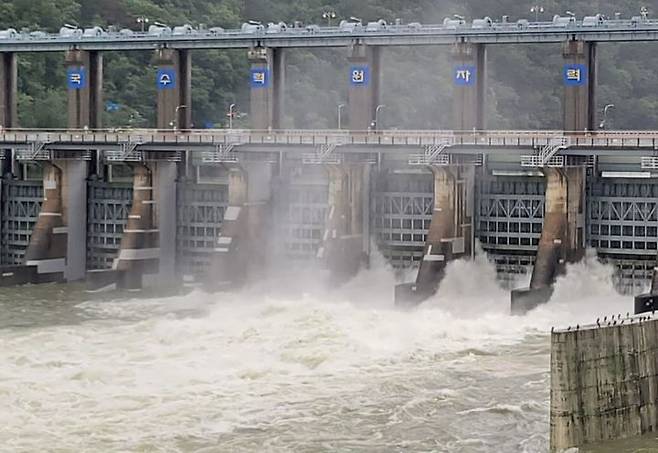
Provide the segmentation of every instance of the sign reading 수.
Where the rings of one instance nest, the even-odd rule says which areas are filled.
[[[565,85],[570,86],[579,86],[584,85],[587,81],[588,74],[587,70],[587,66],[583,64],[566,64],[563,69],[563,78]]]
[[[86,76],[85,67],[74,67],[67,70],[67,84],[68,88],[76,90],[85,88],[87,83]]]
[[[264,88],[268,86],[269,82],[269,72],[268,68],[255,68],[251,70],[251,78],[250,82],[252,88]]]
[[[156,81],[156,85],[158,90],[168,90],[176,88],[176,74],[174,68],[164,68],[157,71]]]
[[[352,85],[359,86],[367,86],[369,83],[369,70],[368,66],[354,66],[350,68],[350,80]]]
[[[470,86],[475,84],[476,80],[476,70],[475,66],[469,65],[459,65],[454,68],[453,76],[453,80],[456,86]]]

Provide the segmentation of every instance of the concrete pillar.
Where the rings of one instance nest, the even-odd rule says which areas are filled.
[[[367,262],[366,255],[367,249],[364,241],[365,221],[369,214],[364,208],[364,200],[369,197],[368,165],[327,165],[329,179],[328,198],[329,211],[322,243],[318,251],[318,258],[326,262],[330,271],[332,280],[337,283],[344,282],[358,273],[362,263]]]
[[[62,169],[50,163],[44,163],[43,189],[44,197],[38,220],[33,230],[24,259],[25,266],[37,266],[38,280],[32,283],[63,280],[66,267],[68,232],[64,219],[62,192]]]
[[[486,47],[482,44],[459,43],[454,46],[452,51],[453,67],[454,98],[453,115],[453,128],[457,131],[463,131],[482,130],[486,129]]]
[[[87,188],[88,162],[79,160],[56,161],[57,166],[62,169],[62,197],[63,203],[62,212],[68,235],[65,277],[67,281],[73,281],[84,280],[86,273],[86,249],[87,243],[86,239],[87,219]]]
[[[258,47],[250,49],[247,54],[251,66],[250,75],[250,112],[252,129],[262,130],[282,128],[285,76],[285,57],[283,49]]]
[[[592,131],[597,129],[596,114],[596,97],[597,73],[596,44],[591,42],[575,41],[563,42],[562,51],[564,60],[563,73],[564,93],[563,108],[564,130],[578,132],[587,130]]]
[[[432,296],[436,291],[444,275],[446,267],[449,262],[472,254],[472,228],[473,210],[472,195],[474,188],[474,169],[463,167],[432,167],[434,178],[434,208],[423,256],[415,283],[398,285],[395,293],[396,305],[415,305]]]
[[[0,53],[0,128],[14,128],[18,127],[17,99],[17,59],[15,53],[8,52]]]
[[[95,51],[83,51],[75,49],[66,52],[65,61],[67,72],[68,104],[68,127],[72,129],[97,129],[102,127],[103,99],[103,62],[102,53]]]
[[[153,226],[158,229],[159,263],[158,273],[151,276],[145,286],[160,286],[178,283],[179,279],[176,270],[176,261],[177,257],[176,248],[177,212],[177,192],[176,181],[178,173],[177,163],[173,162],[166,162],[162,161],[148,164],[152,173],[153,199],[155,203],[155,209],[153,215]]]
[[[156,49],[153,61],[157,69],[156,76],[157,98],[157,129],[192,129],[192,121],[191,70],[192,66],[191,59],[191,52],[187,50],[180,50],[164,48]]]
[[[350,65],[350,82],[348,93],[349,129],[364,131],[370,129],[376,118],[376,109],[380,102],[381,70],[381,49],[377,47],[370,47],[356,43],[350,49],[349,61]],[[375,129],[380,128],[375,123]]]
[[[220,233],[212,259],[210,278],[205,284],[212,290],[235,288],[260,277],[267,262],[268,240],[272,231],[270,206],[272,178],[272,168],[270,163],[254,162],[252,163],[243,163],[230,169],[228,189],[229,193],[229,206],[225,212]]]
[[[512,291],[512,313],[522,314],[549,300],[553,290],[552,286],[557,276],[564,271],[565,263],[578,261],[584,254],[585,167],[572,167],[568,168],[545,168],[546,186],[544,223],[535,261],[529,289]]]

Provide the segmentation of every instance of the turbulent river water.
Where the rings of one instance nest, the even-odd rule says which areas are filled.
[[[0,290],[0,451],[15,452],[436,452],[543,452],[548,450],[549,334],[551,327],[588,323],[602,314],[626,312],[632,303],[611,291],[610,270],[592,262],[574,266],[558,284],[554,301],[524,317],[509,317],[509,293],[497,286],[492,268],[482,260],[453,263],[438,295],[414,311],[401,311],[393,308],[394,273],[379,263],[341,288],[326,288],[318,276],[305,275],[247,289],[236,295],[211,295],[197,290],[183,295],[143,298],[117,294],[93,299],[76,286],[54,285]],[[653,438],[588,449],[595,452],[650,451],[658,442]]]

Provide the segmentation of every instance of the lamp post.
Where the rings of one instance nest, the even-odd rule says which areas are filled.
[[[605,129],[607,122],[607,115],[609,110],[615,108],[615,104],[608,104],[604,107],[603,114],[603,118],[600,124],[599,125],[599,129]]]
[[[327,25],[330,26],[331,26],[331,20],[336,18],[337,16],[335,12],[333,11],[326,11],[322,13],[322,18],[327,20]]]
[[[149,22],[149,20],[147,17],[143,16],[138,16],[140,17],[137,17],[136,21],[141,27],[141,31],[144,32],[145,30],[146,24],[150,23]]]
[[[229,129],[232,129],[233,127],[233,120],[235,113],[234,111],[237,104],[233,103],[229,105],[229,111],[227,115],[229,118]]]
[[[531,7],[530,10],[531,13],[535,13],[535,22],[539,22],[539,14],[544,12],[545,11],[543,6],[539,5],[535,5]]]
[[[175,109],[175,116],[173,121],[169,123],[175,131],[178,127],[179,122],[178,119],[179,115],[179,110],[182,109],[187,108],[187,105],[178,105]]]
[[[378,130],[379,128],[379,113],[381,109],[386,108],[386,105],[382,104],[381,104],[376,107],[375,116],[374,125],[373,129]]]
[[[337,112],[338,126],[338,130],[341,130],[342,128],[342,114],[341,116],[342,110],[345,106],[345,104],[339,104],[337,107]]]

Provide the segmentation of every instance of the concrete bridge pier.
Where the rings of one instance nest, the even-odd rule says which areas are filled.
[[[19,284],[79,280],[84,278],[86,261],[86,242],[77,239],[86,235],[86,185],[87,163],[83,161],[56,161],[51,163],[43,163],[43,201],[37,222],[32,232],[22,266],[2,266],[0,278],[0,286],[7,286]]]
[[[75,49],[66,52],[65,63],[67,70],[68,104],[68,127],[72,129],[94,129],[101,128],[102,122],[102,114],[104,110],[103,101],[103,60],[101,52],[93,51],[83,51]]]
[[[596,104],[597,69],[596,48],[596,43],[571,40],[563,43],[562,52],[564,62],[563,73],[564,91],[563,109],[564,131],[571,132],[593,131],[597,129]]]
[[[467,132],[475,130],[480,131],[486,129],[486,118],[485,114],[486,108],[486,47],[481,44],[458,43],[454,46],[452,52],[452,58],[455,66],[453,75],[455,87],[453,111],[454,130]]]
[[[377,47],[354,44],[349,51],[350,75],[350,83],[348,93],[349,129],[358,131],[375,130],[381,129],[381,125],[376,124],[376,110],[380,102],[381,72],[381,49]]]
[[[285,55],[283,49],[278,49],[257,47],[248,50],[248,58],[251,65],[250,78],[250,111],[252,128],[259,130],[282,129],[283,114],[285,70]]]
[[[211,261],[211,267],[206,285],[210,290],[223,290],[237,288],[257,279],[264,273],[268,258],[268,233],[272,228],[271,222],[272,166],[267,162],[244,163],[229,168],[229,182],[228,187],[229,205],[225,212],[221,229]]]
[[[330,272],[331,281],[335,283],[341,283],[346,281],[357,274],[362,264],[367,263],[369,250],[368,237],[364,232],[368,231],[367,223],[368,215],[367,203],[369,198],[369,166],[361,164],[344,165],[326,165],[329,178],[328,203],[328,216],[322,242],[318,250],[317,257],[326,264]]]
[[[0,53],[0,128],[6,129],[18,127],[17,98],[17,62],[16,53],[10,52]]]
[[[160,48],[154,52],[153,62],[157,68],[156,78],[157,96],[157,129],[171,129],[184,130],[192,128],[192,115],[191,76],[192,72],[191,51],[182,49],[178,50],[166,48]]]
[[[511,296],[511,314],[524,314],[540,305],[548,302],[553,292],[553,284],[557,276],[564,272],[566,263],[579,261],[584,256],[584,245],[585,167],[569,167],[565,168],[547,168],[543,170],[546,178],[545,209],[544,222],[529,288],[513,290]]]
[[[473,216],[474,168],[458,166],[450,167],[442,167],[432,166],[434,177],[434,208],[431,222],[424,249],[423,256],[415,282],[395,286],[395,303],[399,306],[413,306],[419,304],[430,297],[436,292],[443,277],[448,263],[452,261],[472,254],[473,240],[472,220]]]

